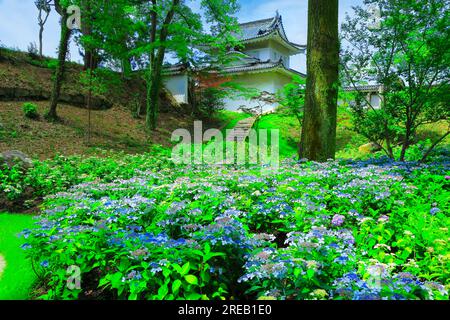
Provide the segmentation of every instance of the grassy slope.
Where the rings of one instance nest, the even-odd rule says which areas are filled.
[[[249,118],[251,115],[246,113],[230,111],[228,110],[223,110],[218,112],[216,116],[217,122],[222,124],[222,128],[223,132],[225,130],[234,128],[239,121]]]
[[[29,291],[34,280],[35,276],[31,268],[30,262],[25,257],[25,253],[20,246],[24,243],[25,239],[17,237],[16,235],[25,229],[33,226],[34,221],[32,216],[26,215],[0,214],[0,252],[5,258],[7,264],[3,275],[0,279],[0,300],[20,300],[27,299]]]
[[[296,118],[292,116],[289,116],[277,113],[272,113],[261,117],[255,125],[255,128],[260,129],[266,129],[270,131],[272,129],[280,129],[280,157],[291,157],[296,155],[298,151],[298,144],[300,140],[301,127]],[[365,143],[366,143],[363,137],[352,131],[351,126],[350,114],[345,109],[339,109],[338,116],[337,143],[338,157],[342,157],[348,149],[352,150]]]
[[[43,159],[51,157],[58,153],[66,155],[79,154],[94,154],[96,148],[120,150],[130,153],[147,151],[151,143],[169,146],[171,133],[175,129],[188,127],[193,124],[188,117],[181,117],[174,114],[161,113],[159,121],[160,127],[150,135],[145,133],[144,120],[133,118],[130,111],[120,107],[115,107],[106,111],[92,111],[92,136],[91,145],[87,144],[86,136],[87,128],[87,110],[60,104],[59,114],[63,121],[55,124],[43,120],[35,121],[24,117],[21,108],[22,102],[0,102],[0,121],[5,129],[0,130],[0,152],[8,150],[20,150],[30,155]],[[43,114],[48,106],[48,102],[36,102],[39,113]]]
[[[296,155],[298,151],[298,144],[300,140],[300,136],[301,128],[296,118],[292,116],[288,116],[276,113],[272,113],[261,117],[254,126],[258,129],[280,129],[280,157],[291,157]],[[338,108],[338,115],[337,140],[337,158],[360,158],[368,155],[359,151],[358,148],[362,145],[368,142],[364,137],[353,131],[351,117],[351,113],[344,108]],[[418,136],[421,140],[431,139],[434,141],[448,128],[444,122],[431,125],[426,125],[419,129]],[[450,136],[442,144],[450,144]]]
[[[124,151],[128,153],[139,153],[147,151],[151,144],[160,144],[168,147],[172,145],[170,141],[172,132],[179,128],[191,129],[194,119],[185,115],[181,115],[176,112],[164,113],[159,114],[158,129],[148,134],[145,131],[144,119],[134,119],[130,110],[131,97],[140,87],[132,80],[123,82],[118,74],[110,73],[106,79],[110,79],[107,96],[114,102],[114,108],[104,111],[92,111],[92,140],[88,146],[86,137],[88,114],[87,110],[63,104],[59,106],[58,113],[62,120],[62,123],[49,123],[43,120],[35,121],[24,118],[21,108],[22,102],[0,102],[0,152],[11,150],[19,150],[37,158],[43,159],[50,158],[57,154],[69,155],[76,154],[94,155],[99,154],[98,148],[108,150]],[[0,86],[30,89],[40,89],[51,90],[51,80],[53,69],[48,67],[54,63],[53,59],[46,58],[40,59],[31,57],[25,53],[0,48]],[[62,91],[68,93],[78,93],[82,90],[78,80],[82,66],[69,62],[68,72]],[[236,116],[225,112],[223,116],[218,118],[218,122],[205,123],[205,128],[212,127],[220,127],[232,121]],[[49,101],[35,102],[41,115],[47,110]]]
[[[269,133],[268,143],[270,143],[270,133],[271,129],[279,129],[280,139],[280,157],[289,157],[295,155],[297,152],[298,148],[297,144],[300,139],[300,131],[298,122],[294,117],[282,115],[282,114],[273,113],[261,117],[255,124],[254,128],[258,129],[267,129]]]
[[[52,79],[56,65],[56,60],[52,58],[31,57],[27,53],[3,48],[0,48],[0,86],[25,89],[43,90],[50,93],[52,89]],[[102,96],[116,105],[127,105],[131,102],[134,95],[143,90],[141,81],[137,78],[126,80],[122,79],[120,74],[103,69],[98,69],[98,74],[101,75],[102,82],[106,91]],[[85,87],[80,80],[83,69],[82,65],[72,62],[68,62],[66,66],[66,75],[61,90],[61,94],[78,94],[82,93],[87,94]]]

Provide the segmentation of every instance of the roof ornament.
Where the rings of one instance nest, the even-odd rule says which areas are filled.
[[[272,28],[278,27],[279,24],[281,20],[281,16],[278,9],[276,10],[276,14],[272,23]]]
[[[261,35],[267,32],[267,29],[259,29],[258,31],[258,35]]]
[[[277,27],[281,17],[277,8],[276,13],[276,14],[269,26],[265,28],[260,28],[258,31],[258,35],[261,35],[266,33],[270,31],[271,30],[275,29]]]

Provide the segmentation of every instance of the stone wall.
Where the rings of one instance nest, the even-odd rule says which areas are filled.
[[[20,88],[4,87],[0,87],[0,101],[26,101],[31,100],[36,101],[45,100],[49,100],[51,96],[51,92],[43,90],[30,89]],[[87,97],[81,94],[69,94],[62,92],[60,96],[59,102],[68,104],[83,108],[86,108],[87,104]],[[92,97],[91,109],[96,110],[105,110],[110,108],[114,105],[112,103],[104,99],[96,97]]]

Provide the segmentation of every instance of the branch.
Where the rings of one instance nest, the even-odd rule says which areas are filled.
[[[450,135],[450,130],[449,130],[439,139],[429,148],[420,161],[420,163],[423,163],[426,159],[431,153],[436,146],[440,143],[449,135]]]

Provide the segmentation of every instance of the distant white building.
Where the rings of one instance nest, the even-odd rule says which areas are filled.
[[[244,47],[239,51],[234,48],[230,50],[229,54],[234,56],[234,62],[224,67],[219,73],[224,82],[231,81],[243,87],[255,89],[266,95],[274,95],[287,84],[291,82],[294,75],[305,77],[302,73],[290,68],[290,57],[305,52],[306,46],[293,43],[289,41],[284,28],[281,15],[277,14],[272,18],[239,24],[242,32],[236,35]],[[167,69],[165,85],[179,103],[189,103],[189,78],[187,70],[178,65]],[[263,112],[271,111],[277,107],[277,103],[270,103],[246,98],[239,94],[235,94],[225,99],[225,109],[237,111],[242,107],[249,108],[261,108]],[[216,79],[211,82],[217,83]]]
[[[164,79],[166,89],[171,92],[176,101],[181,104],[185,104],[189,103],[189,74],[188,69],[184,64],[178,64],[164,69],[165,81]]]
[[[371,107],[375,109],[380,109],[382,104],[383,94],[383,85],[366,85],[364,86],[348,87],[343,89],[346,92],[359,93],[363,94],[366,101],[370,103]],[[349,105],[355,103],[355,101],[339,101],[339,105]]]

